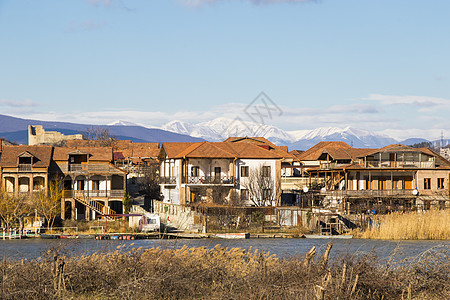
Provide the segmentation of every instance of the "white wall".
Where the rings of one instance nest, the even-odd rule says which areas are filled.
[[[221,167],[221,177],[231,176],[234,175],[230,171],[230,165],[233,160],[227,159],[189,159],[188,170],[188,176],[192,178],[192,166],[198,166],[200,170],[199,177],[215,177],[215,167]]]

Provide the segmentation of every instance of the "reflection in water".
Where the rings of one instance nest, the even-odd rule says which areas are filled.
[[[238,247],[244,249],[250,249],[268,252],[282,258],[289,258],[304,255],[312,246],[316,246],[319,256],[324,250],[329,242],[333,242],[332,258],[343,254],[352,254],[361,255],[372,253],[376,255],[382,260],[390,258],[395,251],[395,259],[399,260],[408,257],[415,257],[432,248],[438,248],[448,252],[450,245],[450,241],[404,241],[348,239],[344,240],[334,239],[329,240],[325,239],[252,239],[240,240],[204,239],[188,240],[184,239],[174,240],[136,240],[132,241],[120,240],[103,240],[85,239],[61,240],[27,239],[25,240],[0,240],[0,258],[13,259],[36,259],[50,249],[55,249],[69,256],[116,250],[119,245],[123,249],[129,249],[142,247],[143,249],[159,247],[163,249],[180,248],[184,245],[191,247],[203,247],[212,248],[218,244],[228,248]]]

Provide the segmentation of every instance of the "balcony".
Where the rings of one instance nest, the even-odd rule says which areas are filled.
[[[323,195],[337,197],[341,197],[345,196],[352,197],[376,197],[399,196],[413,196],[413,189],[390,189],[388,190],[347,190],[321,191],[322,196]]]
[[[176,177],[160,177],[160,183],[163,184],[176,184]]]
[[[201,176],[197,177],[189,177],[187,178],[187,182],[185,177],[183,181],[187,183],[187,184],[201,185],[206,184],[213,184],[218,185],[216,184],[229,185],[233,185],[233,177],[231,176]]]
[[[32,170],[32,165],[30,164],[19,164],[18,167],[18,172],[31,172]]]
[[[333,169],[345,166],[349,164],[350,163],[343,163],[345,164],[333,162],[321,162],[320,165],[320,169],[322,170],[326,170]]]
[[[106,198],[114,198],[119,199],[123,198],[124,194],[124,190],[64,190],[63,193],[63,197],[66,198],[78,198],[87,197]]]
[[[414,161],[367,161],[365,165],[368,168],[426,168],[435,168],[435,162],[433,161],[423,161],[425,162]]]
[[[118,170],[112,166],[107,164],[68,164],[60,166],[62,172],[67,173],[67,172],[86,173],[90,172],[94,173],[95,172],[112,172],[117,173]]]

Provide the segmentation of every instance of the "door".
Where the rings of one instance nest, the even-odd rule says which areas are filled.
[[[379,180],[379,185],[378,189],[381,190],[386,190],[387,188],[387,179],[382,177]]]
[[[85,181],[83,180],[77,180],[77,190],[82,191],[84,190]]]
[[[214,170],[214,174],[215,178],[214,179],[216,183],[220,182],[221,178],[221,167],[215,167]]]
[[[411,190],[413,185],[412,184],[412,178],[405,178],[404,181],[404,189],[407,190]]]
[[[391,167],[395,167],[395,153],[390,153],[390,165]]]

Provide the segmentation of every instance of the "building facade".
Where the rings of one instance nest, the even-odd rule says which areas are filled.
[[[283,158],[277,149],[266,145],[259,145],[258,143],[225,141],[214,143],[207,142],[195,143],[164,143],[161,148],[160,157],[160,170],[161,190],[164,202],[183,205],[208,202],[222,204],[235,201],[243,205],[252,205],[256,206],[269,205],[279,205],[281,191],[280,186],[281,163]]]

